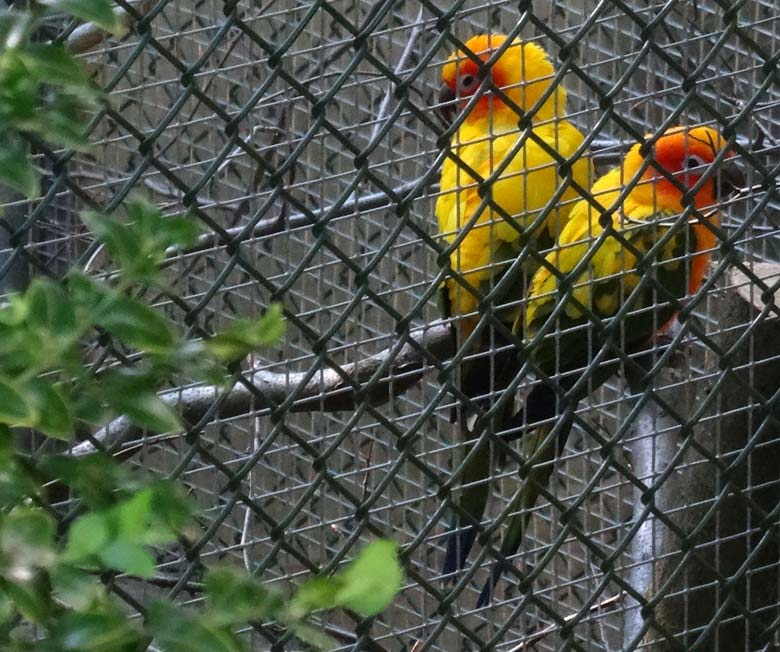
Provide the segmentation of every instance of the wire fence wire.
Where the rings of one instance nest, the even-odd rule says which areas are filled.
[[[162,594],[184,603],[198,603],[202,568],[227,559],[285,588],[349,559],[359,542],[390,535],[401,544],[407,583],[391,608],[368,622],[348,613],[329,614],[326,628],[346,649],[393,650],[776,650],[780,624],[779,519],[780,324],[775,299],[780,279],[778,172],[780,133],[780,9],[775,0],[555,1],[550,2],[358,0],[304,1],[119,0],[133,23],[129,35],[114,41],[89,25],[65,24],[60,36],[109,95],[110,103],[88,127],[97,146],[87,153],[52,151],[37,143],[37,163],[49,173],[39,200],[5,202],[0,273],[4,292],[20,288],[32,274],[60,274],[74,264],[93,273],[110,272],[109,263],[76,217],[83,208],[113,209],[139,190],[172,213],[187,209],[205,231],[193,249],[172,251],[163,266],[168,293],[147,297],[195,337],[205,337],[240,317],[258,315],[274,300],[284,304],[289,330],[283,344],[248,361],[234,388],[170,387],[163,396],[192,424],[187,433],[143,433],[117,421],[73,449],[75,455],[103,446],[136,468],[183,481],[200,508],[202,534],[188,545],[159,550],[153,579],[117,578],[110,587],[137,617],[139,604]],[[472,34],[501,31],[541,43],[550,53],[570,94],[568,116],[588,138],[598,174],[617,163],[630,144],[668,121],[714,124],[735,138],[749,190],[725,206],[722,240],[685,327],[677,331],[649,381],[621,374],[578,406],[577,427],[560,455],[545,498],[534,508],[528,537],[488,608],[473,607],[491,564],[523,461],[517,453],[491,472],[490,538],[453,585],[439,574],[457,486],[450,481],[467,448],[450,424],[459,358],[435,305],[445,245],[436,235],[434,207],[445,140],[433,106],[444,60]],[[300,644],[270,623],[244,632],[251,649],[300,649]],[[104,365],[118,362],[110,344],[104,347]]]

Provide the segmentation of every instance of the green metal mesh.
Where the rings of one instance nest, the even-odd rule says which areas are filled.
[[[775,281],[757,281],[780,260],[778,173],[780,130],[780,9],[775,0],[670,0],[666,2],[553,0],[548,2],[362,0],[120,1],[134,19],[129,35],[109,41],[87,26],[69,25],[61,34],[111,99],[90,127],[97,146],[86,154],[37,149],[37,163],[48,172],[39,200],[6,202],[0,276],[8,292],[34,274],[60,274],[73,263],[96,274],[110,269],[76,216],[82,208],[116,208],[130,193],[142,192],[171,212],[189,209],[205,231],[197,248],[172,253],[163,270],[169,293],[149,297],[194,337],[208,336],[237,317],[259,315],[271,301],[283,302],[290,326],[283,344],[248,361],[236,388],[226,393],[190,385],[166,390],[192,426],[187,433],[145,433],[119,427],[97,439],[131,466],[182,480],[200,509],[201,536],[189,545],[159,551],[157,574],[149,581],[119,577],[110,586],[136,618],[143,602],[160,594],[184,603],[199,601],[203,567],[227,559],[285,588],[350,558],[359,542],[390,535],[401,544],[407,583],[391,608],[370,622],[342,612],[327,616],[328,630],[347,650],[559,650],[699,649],[720,651],[773,649],[780,620],[777,477],[780,358]],[[666,122],[709,123],[733,129],[750,191],[727,206],[722,245],[686,330],[657,376],[637,386],[618,378],[579,406],[577,427],[556,467],[546,499],[536,508],[528,538],[489,608],[473,609],[499,539],[497,527],[470,580],[448,585],[439,576],[445,535],[451,517],[450,478],[462,447],[449,420],[456,365],[448,361],[448,332],[439,325],[435,294],[443,273],[433,214],[442,148],[432,104],[444,58],[471,34],[487,31],[512,33],[541,42],[565,74],[571,120],[588,136],[599,173],[618,161],[627,145]],[[495,470],[489,522],[506,517],[520,459]],[[269,624],[245,632],[252,649],[300,649],[301,644]],[[668,614],[685,613],[681,630]],[[110,346],[103,352],[106,365],[116,360]]]

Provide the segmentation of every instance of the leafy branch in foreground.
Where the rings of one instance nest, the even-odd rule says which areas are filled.
[[[113,284],[98,281],[74,269],[62,282],[36,278],[26,292],[12,296],[0,310],[0,423],[35,428],[54,438],[69,438],[75,427],[89,427],[118,414],[128,415],[136,424],[164,432],[183,428],[180,420],[155,392],[164,378],[183,371],[200,378],[224,377],[224,364],[238,360],[256,348],[275,342],[284,329],[279,307],[272,307],[262,319],[237,321],[229,330],[207,341],[185,340],[162,314],[145,303],[142,292],[155,284],[156,260],[168,246],[185,242],[197,236],[192,222],[183,217],[164,217],[156,208],[140,200],[128,204],[129,221],[124,223],[106,215],[86,214],[85,219],[121,268]],[[97,336],[113,343],[133,364],[104,365],[105,369],[82,364],[80,344]]]
[[[0,11],[0,177],[0,181],[30,198],[39,194],[39,172],[30,159],[29,137],[39,138],[52,144],[70,149],[83,149],[89,146],[81,117],[86,118],[102,101],[102,93],[90,81],[79,64],[60,44],[33,42],[33,36],[40,21],[47,13],[66,13],[93,23],[109,32],[118,33],[124,28],[109,0],[44,0],[31,11]]]
[[[230,365],[258,348],[275,345],[286,327],[279,306],[270,306],[261,319],[236,319],[228,329],[205,340],[186,339],[162,311],[149,305],[144,297],[166,295],[158,274],[167,247],[191,245],[199,234],[188,216],[166,216],[144,200],[133,200],[125,207],[127,218],[88,212],[82,217],[111,258],[118,272],[100,280],[73,269],[62,281],[37,277],[25,291],[6,297],[0,308],[0,648],[16,652],[39,650],[46,652],[141,652],[151,646],[172,652],[211,650],[234,652],[242,648],[234,630],[256,620],[273,620],[312,646],[329,647],[334,643],[308,620],[313,611],[341,607],[369,617],[384,609],[400,587],[402,577],[394,542],[373,542],[337,575],[308,580],[288,599],[254,578],[229,567],[202,570],[204,603],[186,610],[162,600],[150,601],[145,590],[136,607],[142,617],[132,622],[106,586],[128,576],[144,580],[155,576],[155,553],[200,535],[194,507],[176,481],[147,478],[101,452],[80,458],[54,453],[57,447],[119,415],[159,433],[184,429],[175,408],[161,400],[156,390],[182,375],[189,381],[228,382]],[[39,191],[39,173],[29,158],[30,142],[45,141],[68,149],[88,147],[80,119],[103,101],[75,60],[57,45],[33,42],[38,19],[47,11],[65,12],[109,30],[117,27],[115,10],[107,0],[45,0],[32,12],[0,12],[0,182],[33,198]],[[97,340],[104,355],[89,358],[89,346]]]
[[[312,579],[288,602],[250,576],[225,568],[205,572],[205,609],[198,617],[160,601],[149,606],[145,622],[132,625],[121,615],[98,578],[123,573],[147,579],[155,574],[154,547],[170,544],[194,531],[193,509],[173,481],[144,481],[101,453],[81,458],[23,453],[19,445],[19,427],[34,429],[54,439],[70,440],[75,430],[88,430],[117,415],[125,415],[138,425],[162,432],[182,429],[179,417],[155,392],[164,380],[186,371],[189,378],[226,379],[225,367],[258,348],[276,343],[285,330],[279,306],[272,306],[260,320],[236,320],[229,329],[207,340],[185,340],[162,314],[139,298],[157,283],[157,262],[169,246],[182,244],[198,235],[187,217],[165,217],[153,206],[138,199],[127,206],[127,222],[103,214],[86,214],[85,219],[117,264],[119,272],[103,283],[74,270],[61,283],[37,278],[24,293],[13,295],[0,309],[0,620],[0,641],[9,649],[28,649],[34,641],[25,637],[26,623],[40,626],[46,635],[33,639],[47,650],[143,650],[152,638],[168,651],[195,650],[197,641],[209,641],[209,649],[232,651],[241,649],[232,628],[248,621],[273,619],[311,645],[326,647],[332,642],[306,619],[312,611],[340,606],[371,616],[385,607],[400,587],[401,575],[393,542],[377,541],[340,575]],[[99,336],[133,363],[92,365],[82,363],[82,344]],[[48,503],[47,486],[66,485],[80,500],[78,512],[68,515]]]
[[[159,642],[170,652],[194,652],[205,649],[221,652],[238,652],[241,648],[238,638],[230,632],[238,626],[253,621],[274,621],[282,625],[303,641],[319,649],[333,648],[338,644],[318,628],[308,623],[306,618],[314,611],[339,607],[351,609],[365,617],[375,616],[387,606],[401,587],[402,573],[396,557],[396,543],[380,539],[366,546],[350,564],[333,576],[313,578],[303,583],[296,593],[288,600],[272,589],[232,568],[223,567],[210,570],[205,579],[206,611],[200,616],[194,618],[163,603],[153,605],[150,615],[150,628]]]

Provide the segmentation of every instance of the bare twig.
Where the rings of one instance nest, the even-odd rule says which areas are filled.
[[[394,69],[395,74],[400,75],[406,65],[406,63],[411,54],[422,31],[424,25],[423,18],[423,7],[421,4],[417,17],[414,22],[415,26],[409,36],[408,41]],[[388,87],[379,108],[376,119],[369,141],[373,141],[379,131],[387,113],[393,94],[392,84],[388,84]]]
[[[253,513],[249,506],[246,504],[242,529],[240,543],[245,570],[251,574],[252,570],[251,558],[249,552],[249,539]],[[254,418],[254,430],[251,449],[247,452],[254,454],[260,446],[260,427],[259,418]],[[248,487],[248,493],[251,498],[254,485],[254,467],[249,472],[247,477]]]
[[[356,212],[373,210],[379,208],[391,206],[392,200],[383,192],[378,192],[358,198],[353,198],[343,203],[340,207],[328,206],[321,209],[313,210],[310,215],[298,212],[291,214],[287,220],[282,222],[276,217],[260,220],[248,233],[244,233],[246,226],[240,226],[224,229],[224,238],[215,233],[208,233],[199,237],[193,246],[186,248],[171,247],[166,253],[169,257],[168,262],[172,262],[174,257],[208,250],[220,245],[225,237],[233,239],[242,236],[242,241],[246,239],[264,237],[307,226],[312,226],[315,221],[326,215],[331,219],[355,214]],[[399,195],[404,195],[417,186],[418,180],[399,185],[393,190]],[[437,183],[430,188],[434,193],[439,188]]]
[[[371,474],[371,468],[375,438],[371,437],[368,441],[368,452],[363,456],[364,468],[364,475],[362,487],[361,503],[366,500],[369,490],[369,481]]]
[[[521,652],[528,649],[529,646],[536,643],[559,629],[560,625],[556,624],[547,627],[532,634],[518,645],[510,649],[509,652]],[[625,592],[621,592],[590,607],[591,612],[597,611],[621,601],[625,596]],[[567,623],[571,621],[575,618],[574,614],[564,617],[564,622]]]
[[[406,391],[421,379],[426,361],[431,356],[445,361],[452,353],[452,339],[449,327],[440,323],[409,334],[417,345],[405,344],[391,360],[393,347],[355,363],[345,364],[341,368],[361,390],[360,400],[356,399],[355,387],[343,379],[334,369],[324,369],[300,388],[307,374],[261,370],[246,373],[252,388],[238,383],[228,390],[213,386],[169,390],[161,395],[162,400],[173,409],[179,411],[185,422],[197,423],[212,407],[216,399],[223,397],[218,413],[213,418],[226,418],[249,413],[259,397],[266,400],[268,406],[284,402],[292,391],[297,391],[298,397],[289,410],[295,412],[317,411],[332,412],[354,409],[357,403],[366,402],[375,405],[382,404]],[[95,434],[94,439],[106,447],[115,448],[144,432],[123,416],[116,419]],[[96,451],[95,445],[90,441],[85,441],[71,448],[72,455],[85,455]],[[389,361],[388,373],[368,387],[364,385]]]

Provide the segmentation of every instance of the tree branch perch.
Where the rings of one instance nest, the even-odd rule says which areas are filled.
[[[409,337],[415,344],[407,343],[393,357],[393,346],[357,362],[342,365],[341,369],[351,378],[352,383],[347,382],[334,369],[324,369],[299,388],[307,376],[306,372],[274,372],[266,370],[251,370],[245,373],[252,388],[238,382],[229,390],[210,385],[185,389],[171,389],[160,395],[164,402],[180,414],[186,423],[197,423],[206,415],[218,398],[223,398],[215,418],[225,419],[250,413],[261,396],[269,407],[284,402],[294,390],[299,396],[290,408],[290,412],[335,412],[354,409],[361,402],[380,405],[405,392],[422,378],[427,360],[434,358],[445,362],[453,353],[453,339],[448,325],[439,322],[412,332]],[[70,453],[79,456],[95,452],[94,440],[105,447],[115,449],[141,435],[144,431],[122,415],[94,434],[93,441],[84,441],[72,447]],[[733,277],[734,286],[729,291],[733,301],[748,303],[752,285],[745,279]],[[768,280],[776,279],[780,273],[776,266],[762,266],[758,277]],[[367,382],[384,366],[388,372],[368,387]]]
[[[223,419],[250,413],[257,402],[258,394],[271,406],[285,401],[292,391],[298,390],[298,398],[291,407],[291,412],[306,412],[311,411],[334,412],[353,409],[361,402],[380,405],[401,394],[420,381],[423,375],[426,361],[435,358],[445,360],[452,355],[453,339],[448,325],[439,323],[413,332],[409,336],[416,344],[407,343],[392,357],[393,347],[354,363],[342,365],[341,368],[363,392],[358,400],[355,387],[346,381],[334,369],[324,369],[299,388],[307,373],[273,372],[265,370],[248,371],[246,377],[253,389],[237,382],[229,391],[211,385],[186,389],[168,390],[161,395],[162,400],[181,415],[186,423],[197,423],[205,416],[219,397],[225,394],[215,418]],[[93,439],[108,448],[116,448],[142,434],[143,430],[121,415],[96,433]],[[91,440],[74,445],[70,452],[77,457],[97,451]],[[388,367],[386,374],[369,386],[365,385],[383,365]]]
[[[72,31],[65,41],[65,46],[68,51],[73,54],[81,54],[107,40],[111,35],[106,31],[93,23],[85,23]],[[128,4],[130,5],[141,15],[147,14],[156,3],[152,0],[128,0]],[[116,11],[125,27],[131,28],[135,17],[120,7]]]

